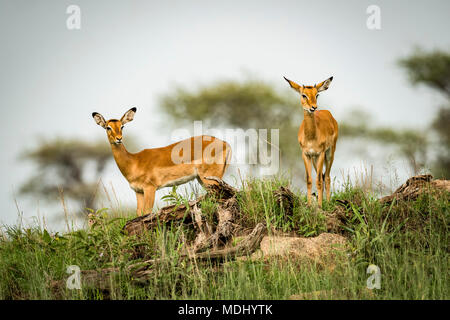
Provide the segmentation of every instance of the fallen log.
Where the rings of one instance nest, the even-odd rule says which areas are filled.
[[[434,180],[432,175],[427,174],[423,175],[414,176],[410,178],[390,195],[385,196],[378,199],[379,203],[388,205],[395,201],[413,201],[423,194],[434,190],[450,192],[450,180],[439,180],[441,179]],[[351,218],[353,214],[351,209],[352,205],[361,206],[357,203],[352,203],[347,200],[340,200],[336,200],[338,205],[335,208],[331,213],[327,214],[327,228],[328,232],[339,232],[342,226],[348,218]]]
[[[258,223],[250,234],[248,235],[235,246],[221,249],[202,252],[198,253],[188,254],[189,257],[193,259],[222,259],[252,254],[259,246],[265,234],[266,229],[263,223]]]
[[[281,186],[281,187],[273,192],[274,197],[279,205],[283,208],[284,212],[289,215],[292,215],[294,207],[294,203],[296,198],[295,194],[287,187]]]
[[[259,246],[265,234],[266,229],[263,223],[258,223],[251,233],[246,236],[241,242],[235,246],[226,248],[197,253],[193,248],[180,255],[180,259],[199,260],[223,260],[235,257],[252,254]],[[82,270],[80,277],[82,288],[94,288],[102,290],[106,292],[110,291],[113,287],[117,276],[119,275],[120,269],[116,267],[112,267],[99,270]],[[129,276],[132,282],[137,283],[144,283],[153,276],[155,269],[151,268],[153,266],[164,261],[164,259],[153,259],[133,264],[123,269]],[[66,285],[66,280],[58,280],[56,281],[51,281],[50,286],[53,291],[60,291],[64,289]]]
[[[217,249],[220,241],[224,246],[236,231],[234,222],[236,218],[238,211],[236,198],[230,198],[220,205],[216,213],[218,222],[214,232],[212,232],[212,226],[197,217],[201,216],[201,212],[198,208],[195,213],[197,216],[196,222],[201,224],[206,223],[207,231],[202,230],[201,225],[198,225],[199,232],[194,242],[195,252],[199,252],[204,251],[212,247],[212,248]]]
[[[219,199],[226,200],[231,198],[235,196],[237,192],[237,190],[236,189],[217,177],[209,176],[210,177],[205,177],[205,179],[214,181],[217,183],[215,184],[210,184],[205,186],[209,194],[214,194]]]
[[[388,196],[382,197],[379,201],[384,204],[384,203],[389,204],[394,200],[401,201],[412,201],[418,198],[420,195],[433,189],[444,190],[450,192],[450,180],[434,180],[432,175],[427,174],[425,175],[420,175],[409,178],[406,182],[402,185],[392,194]]]
[[[179,221],[184,219],[184,223],[188,223],[192,222],[191,216],[188,214],[190,209],[202,201],[204,197],[200,197],[195,200],[189,201],[186,207],[184,203],[180,205],[171,205],[161,208],[157,213],[153,213],[140,216],[128,221],[123,228],[124,232],[129,235],[134,235],[139,234],[146,230],[156,227],[159,223],[168,223],[174,221]]]
[[[137,217],[127,222],[123,228],[123,232],[129,235],[134,235],[142,233],[144,231],[155,227],[161,223],[163,224],[183,220],[185,224],[193,222],[192,217],[189,213],[196,206],[200,207],[201,202],[206,196],[201,196],[194,200],[190,200],[187,204],[171,205],[163,207],[156,213],[152,213]],[[221,203],[235,196],[236,192],[236,189],[217,177],[206,177],[206,179],[215,181],[216,183],[205,186],[208,195],[214,195]]]

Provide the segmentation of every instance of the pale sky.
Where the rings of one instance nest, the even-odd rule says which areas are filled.
[[[127,131],[137,137],[142,147],[162,146],[170,142],[171,124],[163,123],[157,109],[158,97],[177,85],[193,88],[220,79],[241,79],[249,73],[272,83],[279,88],[286,88],[283,76],[304,84],[314,84],[333,75],[334,80],[328,91],[322,94],[322,104],[332,111],[338,121],[354,106],[373,114],[371,121],[380,125],[426,129],[442,98],[425,89],[411,87],[405,74],[396,64],[397,58],[410,54],[414,47],[449,49],[450,1],[444,1],[248,1],[106,1],[72,0],[34,1],[0,0],[0,90],[2,144],[0,198],[0,223],[11,224],[17,221],[17,212],[13,197],[14,193],[34,168],[17,160],[18,154],[26,148],[31,148],[42,139],[55,137],[104,138],[107,144],[105,133],[93,121],[91,114],[94,110],[109,118],[118,118],[133,105],[139,109],[134,120]],[[114,182],[121,201],[133,205],[134,195],[116,167],[111,165],[104,177],[106,183]],[[73,3],[81,8],[81,30],[68,30],[66,26],[66,8]],[[381,30],[368,30],[366,8],[373,3],[381,8]],[[37,202],[18,197],[18,203],[25,217],[37,216]],[[333,167],[336,175],[345,166],[358,165],[364,160],[339,155],[337,150],[336,155],[338,165]],[[303,164],[299,162],[299,170],[303,170]],[[40,211],[47,213],[43,204]]]

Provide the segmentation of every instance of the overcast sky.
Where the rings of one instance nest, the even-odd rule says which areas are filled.
[[[72,0],[36,1],[0,0],[0,91],[2,147],[0,173],[2,177],[0,187],[0,223],[15,223],[17,216],[13,195],[33,168],[17,161],[18,154],[26,148],[32,148],[40,139],[58,136],[86,138],[105,138],[103,130],[94,124],[90,114],[95,110],[108,118],[119,118],[129,107],[138,106],[138,113],[127,131],[139,138],[139,142],[148,147],[163,146],[171,141],[157,112],[157,98],[178,84],[192,88],[219,79],[241,79],[248,73],[269,81],[280,88],[285,88],[284,76],[304,84],[313,84],[334,75],[334,80],[329,90],[321,96],[338,121],[352,107],[359,107],[373,114],[371,121],[383,125],[426,129],[441,98],[426,89],[411,87],[403,71],[396,66],[396,59],[411,53],[414,47],[450,49],[450,38],[448,34],[450,1],[298,1],[207,1],[203,0],[165,1],[90,1]],[[124,202],[134,202],[134,195],[115,166],[111,166],[105,178],[107,183],[114,180]],[[66,7],[76,3],[81,9],[81,30],[68,30]],[[373,3],[381,8],[381,30],[368,30],[366,8]],[[19,196],[18,202],[26,217],[36,216],[36,206]]]

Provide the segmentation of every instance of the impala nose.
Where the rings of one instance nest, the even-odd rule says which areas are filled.
[[[122,141],[122,137],[116,137],[116,143],[121,143]]]
[[[311,106],[310,111],[314,112],[317,108],[317,106]]]

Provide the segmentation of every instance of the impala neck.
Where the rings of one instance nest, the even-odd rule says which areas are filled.
[[[111,144],[112,152],[117,165],[124,176],[126,178],[127,178],[129,173],[131,160],[133,159],[133,155],[126,150],[126,149],[122,142],[121,144]]]
[[[307,139],[308,140],[314,140],[316,137],[316,125],[314,113],[311,113],[305,110],[304,111],[304,118],[305,126],[304,128],[305,136]]]

